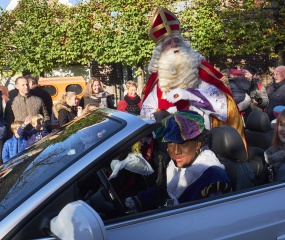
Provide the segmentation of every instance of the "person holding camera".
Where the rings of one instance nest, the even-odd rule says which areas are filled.
[[[247,111],[246,116],[244,116],[245,120],[251,111],[255,111],[256,110],[261,111],[265,111],[268,105],[269,101],[267,93],[265,88],[262,84],[261,80],[259,77],[259,72],[257,68],[253,66],[244,66],[242,70],[243,73],[245,77],[249,80],[251,84],[250,85],[249,94],[251,98],[251,100],[250,111]]]

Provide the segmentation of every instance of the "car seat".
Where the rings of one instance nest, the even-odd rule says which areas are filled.
[[[266,163],[264,155],[264,151],[262,148],[254,147],[248,147],[248,160],[252,168],[255,175],[256,180],[256,184],[259,185],[265,184],[269,182],[269,173],[268,169],[269,165]]]
[[[224,164],[226,172],[227,172],[232,183],[233,190],[240,190],[249,188],[255,186],[256,184],[255,174],[254,173],[252,167],[247,160],[247,152],[244,145],[242,138],[236,129],[230,126],[223,125],[225,126],[220,126],[210,129],[210,135],[209,148],[214,152],[222,164]]]
[[[274,132],[274,131],[271,127],[270,119],[266,113],[261,111],[252,111],[249,115],[247,120],[246,123],[245,136],[249,147],[258,147],[263,149],[264,150],[268,149],[272,144],[272,140]]]
[[[283,162],[279,168],[276,174],[276,176],[274,180],[275,181],[284,181],[285,179],[285,165]]]

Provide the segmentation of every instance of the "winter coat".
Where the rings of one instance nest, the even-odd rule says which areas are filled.
[[[274,107],[281,105],[284,105],[285,107],[285,78],[284,80],[278,83],[274,83],[274,82],[268,85],[267,90],[267,94],[269,99],[269,103],[267,109],[267,113],[271,122],[274,118],[275,119],[273,112]]]
[[[46,91],[40,86],[36,86],[36,87],[30,90],[31,95],[36,96],[42,99],[47,109],[49,115],[50,117],[52,113],[53,101],[49,93]]]
[[[120,100],[118,104],[117,110],[118,110],[131,113],[138,115],[140,114],[140,111],[142,102],[139,96],[137,95],[136,97],[132,98],[127,95],[125,95],[124,99]]]
[[[2,152],[2,156],[3,162],[9,161],[8,160],[24,150],[26,148],[27,142],[26,140],[20,138],[16,138],[14,135],[13,137],[7,140],[4,144]]]
[[[273,168],[274,177],[272,178],[275,178],[276,174],[278,171],[281,165],[285,163],[285,150],[282,143],[279,143],[279,146],[280,150],[276,150],[275,148],[271,147],[264,152],[265,160],[268,165]]]
[[[53,102],[51,97],[49,93],[42,88],[42,87],[38,85],[34,88],[30,90],[30,94],[33,96],[34,96],[38,97],[42,99],[46,107],[50,117],[52,113]],[[17,96],[19,92],[17,88],[10,90],[8,94],[9,98],[9,100],[13,101],[13,99]]]
[[[249,94],[249,90],[251,85],[250,81],[247,78],[243,77],[235,77],[229,79],[229,82],[233,97],[236,103],[238,104],[244,100],[247,93],[248,94]]]
[[[44,118],[44,122],[49,121],[50,121],[50,117],[46,107],[42,99],[38,97],[28,94],[27,96],[23,96],[19,94],[14,99],[11,105],[11,106],[14,116],[14,121],[22,121],[24,122],[26,117],[30,115],[34,116],[32,115],[42,114]]]
[[[174,204],[187,202],[209,197],[213,194],[218,193],[226,193],[232,191],[231,182],[224,168],[211,150],[206,150],[201,152],[201,153],[191,165],[186,168],[182,168],[178,169],[171,159],[166,171],[167,179],[167,192],[170,198],[174,200]],[[135,196],[130,196],[137,211],[140,211],[148,209],[152,209],[156,207],[160,198],[157,185],[147,190],[139,193]]]
[[[45,136],[49,134],[49,132],[45,129],[41,131],[40,131],[35,128],[29,131],[25,130],[25,127],[21,126],[20,125],[17,132],[20,137],[21,138],[27,140],[27,147],[31,146],[33,144],[38,141]]]
[[[58,103],[54,105],[53,110],[55,116],[58,120],[59,121],[59,125],[60,127],[75,119],[77,116],[77,112],[76,107],[72,107],[67,104]]]

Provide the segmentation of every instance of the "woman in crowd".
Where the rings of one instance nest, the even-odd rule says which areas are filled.
[[[195,112],[187,110],[181,110],[168,117],[162,121],[162,126],[156,132],[157,138],[167,143],[167,151],[171,158],[164,174],[160,167],[164,165],[160,163],[159,176],[156,186],[135,196],[127,198],[125,202],[126,206],[136,211],[140,211],[157,207],[159,203],[167,201],[176,204],[192,201],[231,191],[231,183],[223,165],[220,162],[212,151],[207,147],[208,139],[208,130],[205,129],[204,120],[202,116]],[[164,175],[167,179],[162,179]]]
[[[274,134],[272,142],[272,147],[271,147],[264,152],[266,162],[268,163],[273,172],[273,176],[269,176],[273,178],[269,180],[274,180],[275,176],[279,169],[282,164],[285,163],[285,109],[279,113],[275,126]]]
[[[103,90],[102,84],[100,80],[94,77],[90,78],[84,90],[84,92],[83,96],[80,101],[79,106],[80,106],[84,109],[87,105],[92,105],[96,107],[97,108],[114,108],[113,98],[113,94],[110,94],[104,91]]]
[[[139,115],[140,113],[141,106],[142,102],[141,99],[137,94],[137,84],[133,81],[127,81],[126,83],[126,87],[127,93],[124,97],[124,99],[120,100],[118,104],[117,110],[118,110],[135,114]]]
[[[54,105],[53,110],[55,117],[58,119],[60,127],[76,118],[80,116],[82,112],[82,107],[76,107],[77,105],[76,93],[74,92],[66,92],[65,94],[64,92],[58,102]]]

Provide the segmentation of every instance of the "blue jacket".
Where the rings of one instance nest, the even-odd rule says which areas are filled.
[[[231,182],[225,170],[219,167],[215,166],[211,166],[193,183],[185,189],[185,190],[182,194],[178,199],[179,203],[184,203],[209,197],[211,194],[215,194],[216,192],[227,193],[232,191]],[[157,187],[155,186],[147,190],[139,193],[134,197],[132,199],[136,206],[136,210],[140,211],[148,209],[153,209],[158,206],[157,191]]]
[[[14,135],[13,137],[7,140],[4,144],[2,152],[2,156],[3,162],[9,161],[8,160],[24,150],[26,148],[27,142],[26,140],[20,138],[16,138]]]
[[[27,147],[31,146],[33,144],[38,141],[45,136],[49,134],[49,132],[45,129],[41,131],[38,130],[34,128],[32,130],[28,131],[23,128],[20,125],[17,132],[20,137],[21,138],[27,140]]]

